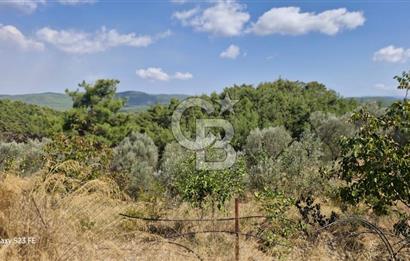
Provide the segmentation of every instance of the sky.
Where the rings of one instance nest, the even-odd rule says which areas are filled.
[[[0,94],[16,94],[50,92],[63,92],[67,88],[73,90],[83,81],[92,82],[100,78],[112,78],[120,80],[119,91],[133,90],[151,93],[208,94],[236,84],[257,84],[281,78],[306,82],[317,81],[345,96],[403,96],[403,92],[397,90],[393,76],[410,69],[410,1],[321,0],[287,1],[264,0],[244,1],[226,0],[222,1],[146,0],[42,0],[14,1],[0,0]]]

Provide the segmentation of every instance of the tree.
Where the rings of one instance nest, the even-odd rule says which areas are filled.
[[[119,142],[129,131],[126,124],[128,117],[124,114],[118,112],[124,105],[124,101],[115,97],[118,81],[119,80],[106,80],[100,79],[93,84],[89,84],[83,81],[78,87],[84,88],[84,93],[77,90],[72,92],[68,90],[65,91],[73,99],[73,108],[65,114],[63,129],[67,131],[70,130],[75,132],[82,136],[89,134],[104,138],[111,143]]]
[[[52,141],[45,144],[44,149],[45,153],[46,169],[51,173],[58,173],[82,181],[92,180],[108,173],[112,156],[112,150],[106,144],[99,141],[93,136],[83,136],[59,134],[59,135],[54,136]]]
[[[197,170],[195,155],[188,155],[179,165],[178,174],[175,178],[175,184],[176,190],[183,201],[188,202],[194,206],[204,209],[207,203],[209,203],[214,211],[216,206],[218,209],[222,209],[227,201],[242,191],[246,174],[245,160],[241,157],[239,157],[234,165],[228,169],[218,170]]]
[[[28,104],[18,101],[4,100],[0,100],[0,140],[23,142],[33,139],[41,139],[45,137],[51,137],[62,130],[62,113],[51,109],[35,105]]]
[[[398,89],[406,90],[405,96],[404,100],[407,100],[408,93],[410,89],[410,71],[408,72],[402,72],[402,75],[400,76],[396,76],[393,78],[397,80],[399,84]]]
[[[17,143],[13,141],[8,143],[4,142],[0,142],[0,171],[15,171],[17,175],[27,176],[33,174],[41,169],[44,165],[44,156],[45,158],[44,147],[51,141],[45,138],[41,141],[35,140],[29,140],[25,143]]]
[[[345,138],[342,142],[342,157],[340,173],[341,178],[347,182],[347,186],[342,189],[341,195],[344,200],[351,203],[365,202],[379,213],[385,213],[388,207],[399,201],[410,207],[410,103],[408,100],[392,104],[383,116],[376,116],[369,113],[363,109],[353,115],[352,119],[360,124],[360,129],[352,138]],[[400,86],[408,86],[408,78],[407,83],[403,83],[403,78],[395,78],[399,80]]]
[[[323,144],[323,149],[324,153],[323,158],[327,161],[336,160],[340,155],[340,139],[344,136],[348,137],[352,135],[354,131],[354,125],[349,122],[347,117],[338,117],[332,114],[328,114],[321,112],[315,112],[311,114],[310,121],[311,126],[314,133],[316,134]]]
[[[149,190],[154,181],[154,173],[155,173],[158,161],[158,150],[151,138],[145,134],[137,133],[132,133],[122,141],[121,141],[119,145],[114,148],[113,153],[112,167],[114,171],[117,171],[125,176],[125,181],[122,185],[123,189],[127,191],[129,195],[135,198],[142,192]]]
[[[282,126],[277,127],[271,127],[260,130],[259,128],[252,130],[246,140],[245,149],[246,153],[251,161],[255,162],[262,157],[276,158],[284,149],[288,147],[292,140],[290,133]]]
[[[166,189],[168,196],[172,197],[176,197],[178,194],[177,187],[176,189],[178,175],[180,174],[180,165],[189,157],[194,156],[194,152],[183,147],[176,142],[171,142],[166,145],[161,159],[161,164],[160,169],[159,178],[161,182]]]

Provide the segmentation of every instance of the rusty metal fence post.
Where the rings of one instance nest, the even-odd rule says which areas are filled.
[[[240,230],[239,225],[239,198],[235,198],[235,231],[236,235],[235,250],[235,260],[238,261],[240,260],[240,256],[239,249],[240,248],[239,243]]]

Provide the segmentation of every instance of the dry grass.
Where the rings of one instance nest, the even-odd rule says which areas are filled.
[[[48,175],[41,173],[30,178],[21,178],[11,174],[2,173],[0,177],[0,238],[33,237],[37,240],[35,244],[13,244],[0,246],[0,260],[151,260],[214,260],[227,261],[234,260],[235,235],[226,233],[207,233],[192,235],[187,233],[194,231],[233,231],[233,222],[162,222],[158,223],[126,219],[118,214],[127,212],[147,216],[160,216],[170,218],[196,219],[204,214],[185,204],[171,207],[161,200],[146,202],[133,202],[123,195],[109,179],[94,180],[83,184],[59,174]],[[291,244],[277,244],[269,254],[260,251],[257,239],[241,237],[240,250],[241,260],[384,260],[383,246],[378,238],[374,235],[359,237],[355,241],[341,240],[333,233],[324,232],[314,239],[307,240],[305,236],[301,235],[291,239]],[[258,214],[258,208],[253,201],[242,203],[240,216],[245,216]],[[242,220],[241,229],[243,233],[254,232],[258,222],[254,220]],[[214,218],[233,217],[233,201],[225,212],[216,212]],[[392,220],[383,219],[379,222],[384,226],[392,225]],[[297,214],[293,209],[288,215],[296,218]],[[327,206],[326,211],[334,210],[335,206]],[[181,237],[174,237],[182,234],[187,234]],[[360,250],[354,249],[360,245]]]

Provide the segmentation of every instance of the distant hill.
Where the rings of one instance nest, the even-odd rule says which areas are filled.
[[[62,113],[49,108],[25,103],[20,101],[0,100],[0,140],[8,140],[23,141],[29,138],[38,138],[50,136],[51,134],[61,130],[63,122],[62,121]]]
[[[48,92],[46,93],[31,94],[13,95],[0,95],[0,100],[5,99],[16,101],[20,101],[25,103],[43,106],[62,111],[71,108],[72,104],[71,98],[67,94],[55,93]],[[183,99],[189,96],[186,95],[175,94],[148,94],[143,92],[135,91],[117,92],[117,96],[126,100],[126,105],[124,109],[128,111],[137,111],[142,110],[152,105],[159,104],[167,104],[172,98]]]
[[[389,106],[393,103],[402,99],[402,98],[397,97],[385,96],[364,96],[360,97],[350,97],[360,103],[371,103],[376,102],[380,104],[381,106],[385,107]]]
[[[148,94],[144,92],[136,91],[126,91],[117,93],[117,96],[126,100],[126,105],[124,110],[129,111],[138,111],[145,110],[151,106],[157,104],[167,104],[172,98],[176,98],[180,100],[187,98],[189,95],[175,94]],[[0,100],[9,99],[7,100],[20,101],[29,104],[39,105],[61,111],[71,108],[72,104],[71,98],[67,94],[47,92],[45,93],[14,95],[0,95]],[[360,97],[349,97],[360,103],[369,103],[376,102],[380,104],[384,107],[391,105],[392,103],[401,99],[400,97],[382,96],[364,96]]]
[[[20,101],[25,103],[30,104],[38,105],[51,108],[56,110],[60,110],[60,111],[68,109],[72,106],[72,102],[70,97],[65,94],[57,93],[46,92],[46,93],[31,94],[13,95],[0,95],[0,99],[4,100],[5,99],[16,101]]]

